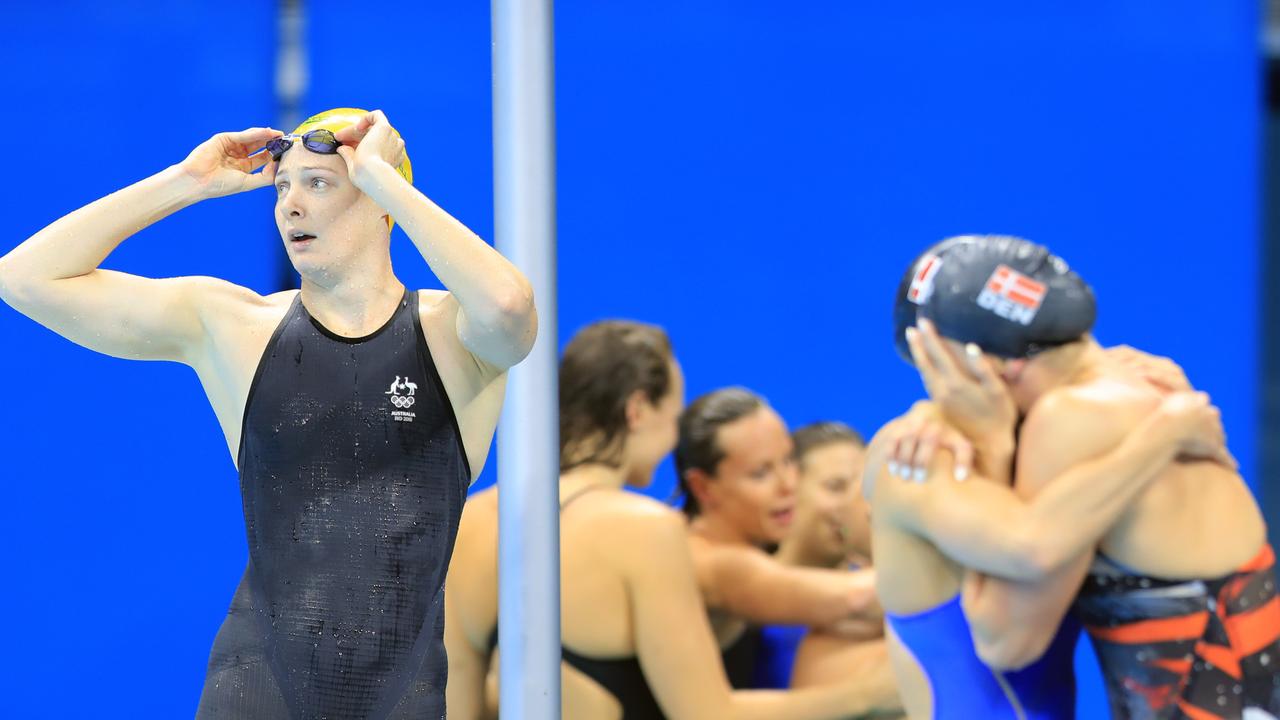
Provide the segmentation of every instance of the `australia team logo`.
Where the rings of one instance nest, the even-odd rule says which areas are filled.
[[[398,421],[407,422],[411,421],[417,416],[408,410],[416,403],[415,395],[418,388],[417,384],[410,381],[407,376],[403,378],[397,376],[391,384],[389,390],[384,394],[390,396],[390,402],[397,410],[392,412],[392,416]]]

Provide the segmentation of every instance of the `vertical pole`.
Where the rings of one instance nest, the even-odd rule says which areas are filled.
[[[560,609],[559,596],[557,335],[552,0],[492,0],[495,221],[495,247],[526,274],[533,286],[539,314],[540,333],[530,356],[512,370],[498,440],[499,542],[500,703],[503,720],[558,720],[560,716]]]

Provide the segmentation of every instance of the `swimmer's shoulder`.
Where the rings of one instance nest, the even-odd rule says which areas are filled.
[[[185,277],[188,295],[195,302],[203,321],[207,325],[221,325],[242,326],[245,321],[268,321],[273,318],[278,322],[298,295],[298,290],[285,290],[264,296],[250,289],[222,279],[204,276]]]
[[[419,306],[419,318],[425,329],[444,327],[453,328],[460,306],[453,294],[447,290],[431,289],[418,289],[417,293]]]
[[[199,354],[200,360],[207,360],[215,356],[225,356],[230,349],[235,354],[241,351],[247,352],[246,358],[256,360],[266,342],[284,318],[299,291],[295,290],[281,291],[264,296],[248,288],[217,278],[201,276],[184,278],[185,289],[198,314],[204,329],[205,343]]]
[[[665,575],[672,567],[687,566],[689,551],[686,539],[687,524],[681,512],[670,506],[646,496],[631,492],[588,492],[575,502],[579,518],[587,516],[582,531],[593,539],[593,552],[602,561],[614,566],[625,576],[639,580],[652,575]]]
[[[686,525],[683,515],[677,509],[651,498],[631,491],[586,492],[575,504],[582,504],[590,515],[590,523],[612,530],[603,536],[612,544],[627,548],[629,543],[645,538],[659,535],[679,538],[683,543]]]
[[[1086,435],[1111,436],[1118,432],[1124,433],[1159,405],[1159,395],[1152,389],[1125,378],[1116,378],[1104,376],[1085,383],[1062,386],[1045,393],[1028,412],[1024,424],[1024,430],[1037,428],[1058,430],[1071,429]]]
[[[1017,482],[1020,488],[1033,490],[1072,466],[1095,458],[1119,445],[1138,423],[1159,405],[1159,397],[1125,380],[1102,378],[1090,382],[1057,388],[1048,392],[1035,403],[1028,413],[1019,433]]]
[[[460,306],[455,296],[447,290],[431,289],[418,289],[417,293],[419,305],[419,321],[438,367],[452,396],[452,387],[467,388],[469,393],[494,382],[505,379],[507,369],[492,364],[468,351],[457,334],[457,325]]]

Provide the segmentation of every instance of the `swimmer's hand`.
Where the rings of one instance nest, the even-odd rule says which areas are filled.
[[[1217,462],[1233,470],[1238,469],[1238,463],[1226,448],[1226,436],[1222,423],[1219,409],[1211,404],[1208,395],[1202,392],[1177,392],[1165,397],[1157,411],[1178,440],[1179,458],[1205,460]]]
[[[930,397],[938,406],[948,421],[983,448],[994,444],[1011,449],[1013,445],[1013,433],[1018,414],[1016,405],[1006,385],[990,362],[975,345],[969,344],[959,356],[951,350],[928,320],[920,319],[918,327],[906,329],[907,339],[915,364]]]
[[[250,128],[242,131],[219,133],[195,148],[178,166],[198,184],[200,195],[205,199],[229,195],[272,185],[274,178],[274,171],[255,172],[270,164],[270,154],[262,149],[266,142],[285,133],[269,128]]]
[[[392,168],[399,166],[405,159],[405,143],[379,109],[368,113],[354,124],[338,131],[334,137],[343,145],[338,148],[338,153],[346,162],[349,175],[355,185],[364,192],[370,193],[369,183],[373,181],[373,169],[384,164]]]
[[[886,429],[887,435],[885,446],[888,450],[885,461],[890,475],[915,482],[924,482],[938,450],[950,451],[954,459],[953,477],[960,482],[968,478],[972,468],[974,455],[973,445],[962,433],[950,426],[930,408],[915,409],[892,428]]]
[[[1137,374],[1150,385],[1162,393],[1190,391],[1193,389],[1183,369],[1171,359],[1150,354],[1126,345],[1106,349],[1107,358],[1115,361],[1121,366]]]

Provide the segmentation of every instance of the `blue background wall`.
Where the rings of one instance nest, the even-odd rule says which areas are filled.
[[[561,344],[584,323],[603,317],[634,317],[668,326],[688,376],[690,397],[730,383],[764,392],[793,425],[834,416],[870,432],[920,395],[918,380],[890,348],[888,316],[896,279],[920,247],[959,231],[1019,233],[1053,246],[1095,285],[1101,302],[1098,336],[1175,356],[1222,407],[1234,448],[1252,479],[1255,458],[1259,113],[1258,7],[1252,2],[1079,3],[925,2],[897,9],[828,1],[800,4],[654,0],[641,6],[564,1],[557,9]],[[0,306],[1,475],[10,496],[0,533],[11,573],[2,600],[11,623],[0,689],[12,717],[169,717],[193,714],[210,645],[246,560],[237,480],[214,419],[185,367],[117,361],[80,350]],[[11,113],[0,253],[75,207],[174,163],[212,132],[278,122],[273,107],[274,4],[86,2],[9,3],[0,65]],[[310,2],[311,110],[347,104],[382,107],[408,140],[420,188],[486,238],[492,234],[488,4],[392,2],[373,11],[332,0]],[[107,266],[153,276],[216,274],[264,292],[275,289],[278,255],[269,191],[204,203],[138,235],[109,259]],[[393,261],[410,285],[437,286],[405,238],[398,238]],[[674,482],[667,465],[648,492],[666,498]],[[1096,711],[1097,688],[1088,687],[1084,707]]]

